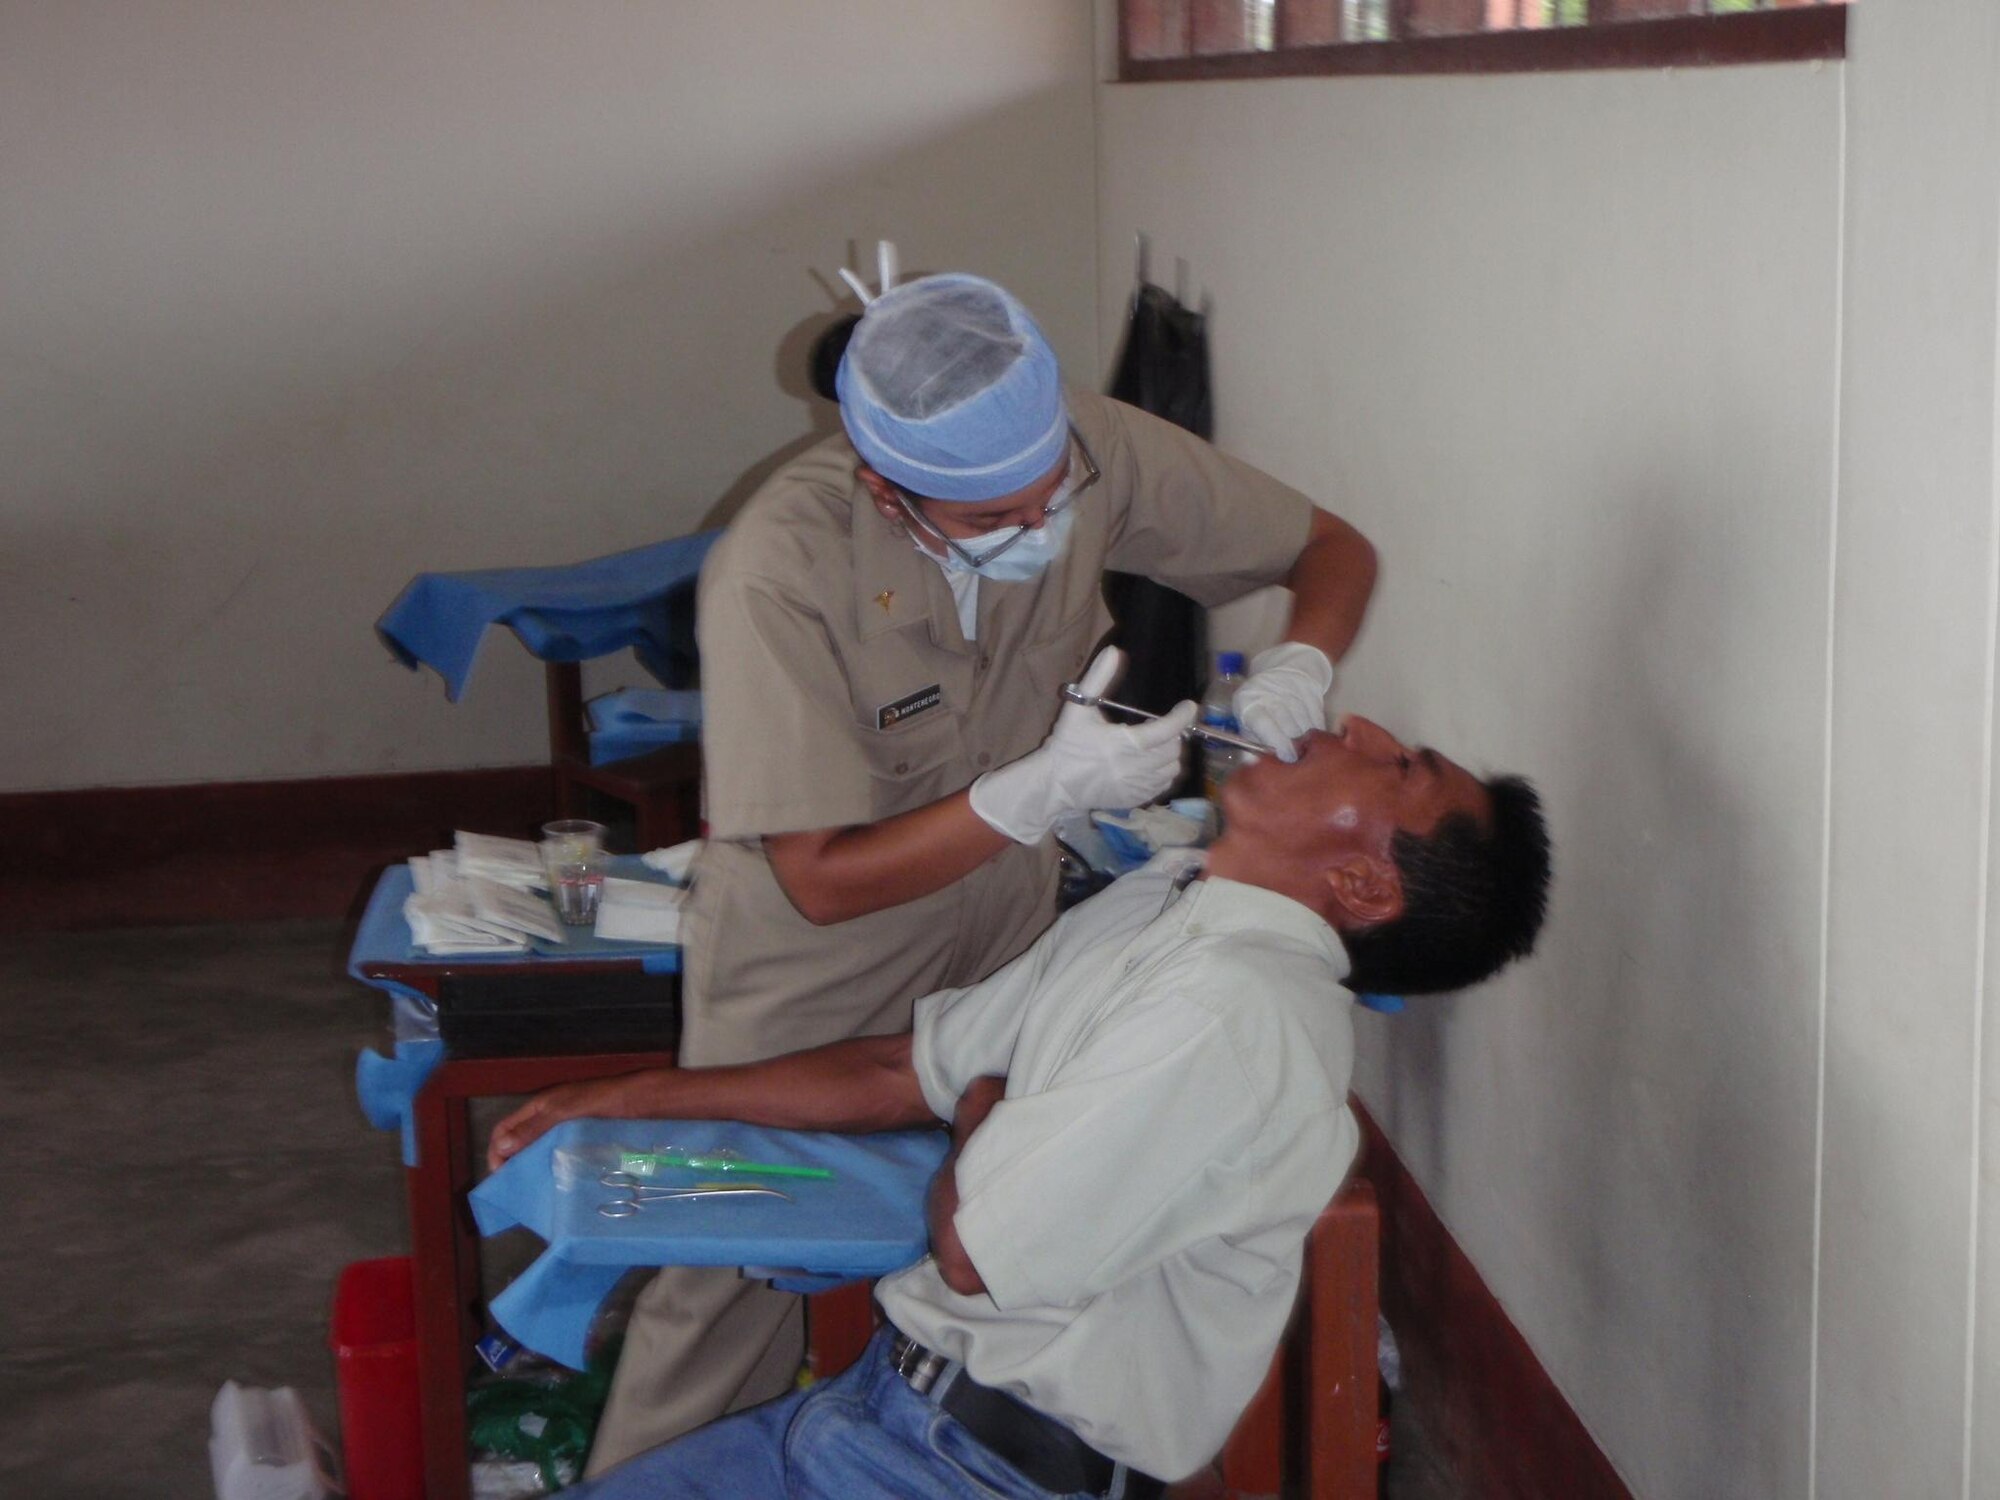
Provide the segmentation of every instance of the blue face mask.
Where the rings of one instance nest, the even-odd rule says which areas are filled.
[[[924,549],[912,539],[915,545],[948,573],[974,576],[994,582],[1026,581],[1040,575],[1065,549],[1073,519],[1073,509],[1065,505],[1036,529],[1026,531],[1020,526],[997,529],[980,537],[981,550],[997,549],[1004,545],[1006,550],[989,562],[972,565],[948,548],[942,558]]]

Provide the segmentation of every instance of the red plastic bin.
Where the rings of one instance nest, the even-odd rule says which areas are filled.
[[[424,1500],[424,1485],[412,1261],[407,1256],[353,1262],[343,1270],[336,1285],[329,1338],[336,1362],[339,1411],[349,1500]]]

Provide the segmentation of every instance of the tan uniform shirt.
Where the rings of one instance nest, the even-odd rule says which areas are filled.
[[[697,606],[704,695],[705,812],[710,828],[685,916],[688,959],[681,1056],[692,1065],[727,1063],[907,1026],[915,996],[979,978],[1024,949],[1053,918],[1057,877],[1054,844],[1011,847],[951,887],[904,905],[824,927],[809,925],[782,893],[761,850],[761,835],[871,823],[933,802],[1038,746],[1052,727],[1062,685],[1078,676],[1111,624],[1100,586],[1107,567],[1147,575],[1212,606],[1283,578],[1309,536],[1312,504],[1302,495],[1165,422],[1100,396],[1070,392],[1071,417],[1104,477],[1078,500],[1067,549],[1035,580],[979,585],[977,641],[965,640],[943,572],[877,512],[854,473],[858,458],[843,435],[829,439],[795,460],[757,492],[706,561]]]
[[[971,1376],[1063,1421],[1100,1451],[1163,1479],[1183,1476],[1218,1452],[1264,1375],[1297,1296],[1304,1238],[1354,1160],[1359,1132],[1345,1101],[1353,1055],[1347,955],[1335,931],[1311,909],[1270,890],[1212,877],[1174,892],[1179,853],[1171,851],[1065,915],[1024,957],[977,985],[922,998],[916,1006],[912,1061],[932,1111],[949,1119],[966,1087],[980,1075],[1005,1074],[1006,1090],[958,1157],[956,1229],[987,1291],[964,1297],[947,1287],[930,1257],[877,1283],[884,1315],[912,1339],[962,1362]]]

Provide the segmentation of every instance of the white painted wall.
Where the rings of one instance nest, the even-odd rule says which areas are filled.
[[[391,667],[371,624],[414,571],[566,561],[677,534],[714,513],[832,415],[803,392],[804,329],[834,305],[823,287],[855,242],[897,237],[909,268],[957,266],[995,274],[1037,307],[1063,355],[1087,366],[1095,355],[1091,20],[1078,1],[676,0],[368,0],[329,6],[234,0],[0,0],[0,635],[14,644],[0,667],[0,790],[333,774],[528,762],[545,754],[539,671],[507,636],[494,638],[463,704],[448,707],[436,680]]]
[[[1369,1025],[1361,1087],[1451,1226],[1610,1455],[1645,1499],[2000,1495],[1993,1339],[1999,1230],[1982,1143],[2000,1145],[2000,1071],[1982,1056],[1982,984],[2000,915],[1988,888],[1994,639],[1994,242],[2000,223],[2000,12],[1977,0],[1857,7],[1849,64],[1643,74],[1112,86],[1100,91],[1100,319],[1110,349],[1136,229],[1213,300],[1219,442],[1303,486],[1377,538],[1383,590],[1339,698],[1399,728],[1541,781],[1559,842],[1557,906],[1535,964],[1477,994]],[[1221,630],[1260,645],[1277,616],[1252,607]]]
[[[1220,442],[1315,493],[1378,540],[1386,563],[1375,614],[1339,690],[1346,705],[1542,785],[1559,845],[1557,902],[1538,958],[1480,993],[1368,1024],[1360,1086],[1445,1219],[1643,1500],[1875,1500],[2000,1494],[2000,1249],[2000,1069],[1986,1044],[2000,911],[1988,874],[1994,820],[1996,286],[2000,271],[2000,10],[1984,0],[1861,1],[1845,65],[1569,76],[1105,86],[1099,101],[1101,342],[1113,345],[1134,231],[1151,231],[1156,268],[1182,256],[1213,303]],[[1277,617],[1263,605],[1225,619],[1220,633],[1258,645]]]
[[[1994,692],[1996,331],[2000,322],[2000,10],[1987,0],[1926,0],[1875,6],[1856,10],[1851,70],[1839,544],[1835,593],[1824,1198],[1820,1309],[1819,1492],[1822,1496],[1943,1495],[1978,1500],[2000,1493],[2000,1326],[2000,1200],[1990,1180],[2000,1156],[2000,1083],[1987,1038],[2000,1038],[1987,977],[1997,926],[1990,883]]]

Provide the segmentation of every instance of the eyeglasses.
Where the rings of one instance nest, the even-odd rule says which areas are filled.
[[[1068,430],[1074,451],[1068,473],[1054,494],[1041,505],[1037,526],[1060,513],[1100,480],[1101,473],[1081,435],[1072,425]],[[941,531],[921,510],[916,498],[900,486],[893,487],[906,516],[944,546],[970,569],[976,570],[994,561],[1027,535],[1029,528],[1023,526],[1012,536],[983,551],[975,553]],[[1080,477],[1076,469],[1079,457],[1084,468]]]

